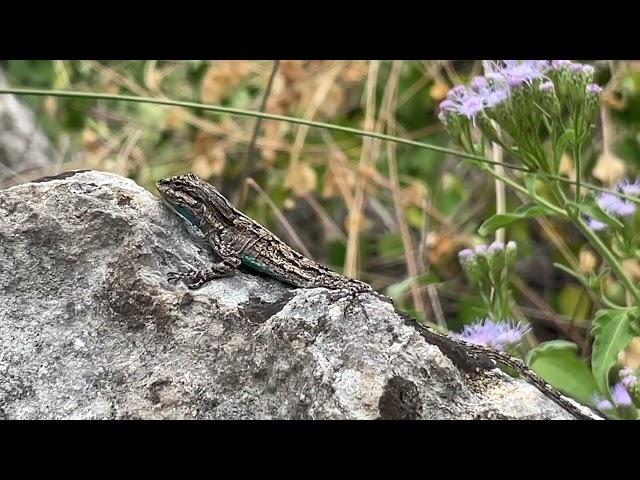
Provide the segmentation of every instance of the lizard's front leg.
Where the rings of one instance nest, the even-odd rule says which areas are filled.
[[[171,282],[183,281],[190,289],[197,289],[205,283],[211,280],[228,276],[236,270],[241,263],[240,257],[230,248],[219,246],[215,251],[223,261],[214,264],[207,268],[184,273],[170,272],[167,279]]]

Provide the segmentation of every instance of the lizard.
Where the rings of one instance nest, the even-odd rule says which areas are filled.
[[[393,305],[392,300],[375,290],[368,283],[342,275],[296,251],[267,229],[238,210],[212,185],[190,173],[158,180],[156,185],[162,199],[169,207],[200,231],[220,261],[202,270],[195,270],[185,273],[170,272],[167,277],[171,282],[182,281],[191,289],[196,289],[211,280],[231,275],[241,265],[265,274],[289,285],[300,288],[323,288],[355,297],[364,294],[371,294]],[[456,364],[467,370],[491,370],[500,366],[513,369],[551,400],[576,417],[582,419],[593,419],[534,373],[520,360],[505,353],[486,346],[463,341],[421,324],[393,307],[405,323],[417,329],[427,342],[435,345]]]

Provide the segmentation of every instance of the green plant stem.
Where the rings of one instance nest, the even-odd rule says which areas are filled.
[[[581,184],[581,162],[580,145],[576,142],[573,149],[575,168],[576,175],[575,188],[575,202],[578,203],[580,202],[581,194],[580,196],[581,190],[580,186]]]
[[[464,126],[464,136],[466,139],[469,145],[469,149],[474,156],[476,155],[472,137],[471,128],[468,122],[466,122]]]
[[[531,169],[507,163],[500,163],[475,155],[460,151],[385,134],[321,122],[317,122],[300,118],[241,109],[191,102],[179,101],[161,98],[107,94],[88,92],[15,88],[0,88],[0,94],[8,94],[57,97],[120,101],[127,101],[135,103],[146,103],[196,109],[233,115],[255,117],[304,125],[383,140],[452,155],[465,159],[473,160],[491,165],[500,165],[509,169],[535,174]],[[602,187],[587,183],[582,183],[582,187],[595,191],[606,192],[640,205],[640,198],[634,197]],[[567,184],[575,184],[575,181],[561,176],[538,172],[540,176]],[[509,185],[513,187],[513,182]],[[527,193],[520,188],[522,192]]]
[[[172,106],[203,110],[234,115],[253,117],[286,122],[369,137],[430,150],[491,164],[496,163],[483,157],[443,147],[375,132],[299,118],[263,112],[191,102],[179,101],[161,98],[107,94],[88,92],[79,92],[55,90],[24,89],[18,88],[0,88],[0,94],[9,94],[58,97],[121,101],[126,101],[136,103],[147,103],[168,106]],[[515,165],[505,164],[504,167],[527,172],[526,168]]]
[[[589,240],[591,244],[606,261],[630,294],[632,295],[636,305],[640,305],[640,293],[629,277],[624,271],[622,267],[617,260],[614,255],[595,233],[589,228],[579,215],[579,213],[570,213],[571,218],[582,233]]]
[[[628,309],[628,306],[621,306],[614,303],[607,298],[604,291],[603,290],[603,286],[601,281],[600,283],[599,293],[600,295],[600,300],[608,307],[612,309],[623,310]]]
[[[511,188],[520,192],[551,210],[555,213],[563,217],[568,218],[568,215],[566,211],[538,197],[533,197],[526,188],[507,177],[496,172],[492,169],[483,165],[483,170],[495,178],[500,180]]]

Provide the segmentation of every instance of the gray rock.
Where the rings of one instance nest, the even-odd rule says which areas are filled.
[[[19,181],[30,179],[53,166],[55,157],[49,140],[37,124],[35,116],[32,110],[13,95],[1,94],[0,99],[0,187],[12,185]],[[6,87],[7,83],[4,73],[0,68],[0,87]]]
[[[23,184],[0,191],[0,336],[0,418],[17,419],[451,419],[570,419],[569,415],[526,382],[511,378],[497,370],[471,376],[458,368],[386,304],[370,296],[363,297],[361,307],[346,300],[329,301],[326,289],[293,289],[266,277],[244,272],[210,282],[194,292],[166,281],[168,271],[203,266],[214,259],[185,223],[153,196],[130,180],[111,174],[91,171],[68,173],[48,180]]]

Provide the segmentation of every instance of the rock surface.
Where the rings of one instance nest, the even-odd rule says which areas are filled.
[[[203,266],[213,258],[187,225],[154,196],[129,180],[112,174],[90,171],[72,172],[45,181],[22,184],[0,192],[0,342],[0,418],[15,419],[455,419],[570,419],[570,415],[524,381],[513,379],[497,370],[473,376],[457,369],[451,361],[394,312],[391,306],[369,296],[361,298],[369,318],[346,300],[330,303],[326,289],[293,289],[266,277],[244,272],[210,282],[194,292],[165,280],[169,271]]]
[[[0,188],[14,184],[18,179],[24,181],[32,178],[40,172],[50,167],[55,163],[51,145],[48,139],[37,124],[34,113],[27,105],[20,101],[13,95],[1,94],[0,99]],[[0,87],[7,87],[7,82],[3,72],[0,68]]]

